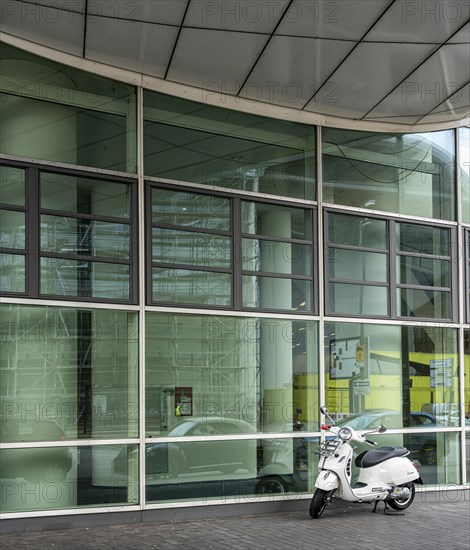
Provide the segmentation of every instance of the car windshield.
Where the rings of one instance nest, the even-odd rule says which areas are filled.
[[[168,434],[170,436],[174,436],[178,437],[182,436],[187,435],[190,430],[196,425],[194,422],[188,422],[183,422],[180,424],[174,427]]]
[[[341,421],[337,422],[336,426],[348,426],[356,430],[361,430],[366,428],[370,426],[373,421],[377,418],[376,415],[360,415],[362,416],[353,415],[341,420]]]

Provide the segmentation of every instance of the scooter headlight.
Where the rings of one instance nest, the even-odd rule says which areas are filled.
[[[350,428],[346,427],[342,428],[341,428],[338,433],[339,438],[343,440],[344,441],[350,440],[352,436],[352,432]]]

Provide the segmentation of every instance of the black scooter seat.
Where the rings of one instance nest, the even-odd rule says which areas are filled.
[[[409,450],[403,447],[397,447],[385,446],[378,449],[365,451],[358,455],[355,461],[355,466],[365,468],[374,466],[394,457],[398,457],[405,456],[409,454]]]

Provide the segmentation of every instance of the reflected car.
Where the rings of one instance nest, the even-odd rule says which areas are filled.
[[[22,478],[32,482],[63,482],[72,466],[72,455],[68,447],[56,447],[52,448],[4,449],[0,450],[0,475],[2,479],[9,479]],[[16,418],[8,418],[0,427],[2,443],[12,443],[46,441],[63,441],[67,439],[65,433],[56,423],[43,420],[39,421]]]
[[[433,414],[422,412],[409,412],[408,422],[403,422],[404,418],[401,412],[384,409],[370,409],[361,414],[352,415],[337,422],[336,426],[349,426],[358,431],[372,431],[379,425],[384,425],[389,429],[399,429],[403,428],[405,423],[407,428],[427,428],[434,429],[444,427]],[[410,459],[417,460],[424,465],[436,465],[438,460],[437,441],[437,433],[422,433],[408,434],[404,434],[390,434],[380,435],[377,439],[377,444],[382,444],[404,446],[410,450]],[[395,443],[393,439],[397,440]]]
[[[210,436],[254,434],[256,430],[249,423],[240,420],[215,417],[192,417],[175,425],[165,437],[208,436],[209,441],[203,441],[156,443],[146,444],[145,452],[146,475],[174,478],[181,474],[218,471],[227,474],[232,474],[242,469],[256,475],[256,440],[243,441],[210,440]],[[130,449],[124,448],[114,460],[114,472],[127,475],[129,461],[137,459],[137,449]]]

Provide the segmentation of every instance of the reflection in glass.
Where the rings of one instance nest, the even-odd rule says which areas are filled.
[[[137,362],[137,314],[118,311],[11,305],[0,305],[0,312],[5,328],[0,354],[0,387],[2,387],[0,429],[2,443],[13,443],[23,441],[61,441],[65,439],[138,437]]]
[[[138,450],[135,445],[107,445],[96,447],[87,446],[75,447],[42,447],[30,449],[1,449],[0,454],[0,489],[3,496],[2,505],[2,512],[34,511],[83,507],[118,506],[138,504],[138,477],[136,465],[131,459],[117,473],[113,467],[115,459],[123,453],[131,455]]]
[[[447,228],[442,228],[412,224],[400,223],[396,225],[397,250],[408,253],[450,256],[450,230]]]
[[[81,260],[73,260],[42,257],[40,273],[40,293],[44,295],[56,295],[86,297],[121,300],[129,300],[130,284],[130,272],[129,265],[98,262],[92,262]]]
[[[462,222],[470,224],[470,128],[461,128],[458,130],[459,134],[459,142],[460,164],[459,169],[462,206]]]
[[[16,249],[25,249],[26,230],[25,213],[11,210],[6,210],[0,209],[0,247]]]
[[[323,163],[324,197],[325,202],[355,207],[363,207],[373,203],[373,208],[381,211],[447,220],[455,220],[455,139],[453,130],[428,133],[394,134],[323,128]]]
[[[450,292],[435,291],[431,289],[425,289],[399,288],[397,291],[397,307],[399,316],[410,317],[444,319],[451,319],[451,297]]]
[[[242,266],[245,271],[261,271],[273,273],[301,275],[307,276],[312,274],[312,247],[309,245],[304,245],[297,243],[252,239],[242,239]]]
[[[244,502],[257,501],[261,498],[286,494],[300,495],[312,491],[319,458],[313,453],[318,445],[319,438],[276,439],[190,442],[153,443],[146,445],[146,496],[148,501],[155,502],[182,501],[186,500],[202,502],[213,499],[240,500],[242,497]],[[234,429],[242,430],[239,424],[233,423]],[[213,422],[209,417],[206,423],[210,426]]]
[[[300,208],[281,206],[277,204],[271,204],[256,202],[250,202],[242,201],[242,233],[261,235],[271,237],[306,240],[311,239],[312,229],[312,222],[311,211]]]
[[[357,281],[388,282],[388,256],[385,254],[366,252],[355,250],[336,248],[330,247],[327,259],[330,276],[339,279],[347,279]]]
[[[381,249],[385,250],[388,248],[387,227],[387,222],[384,220],[334,213],[328,213],[328,237],[330,242],[339,245],[345,245]]]
[[[232,278],[230,273],[221,273],[210,271],[163,268],[154,267],[152,270],[152,295],[154,301],[165,302],[171,302],[185,304],[192,304],[209,305],[231,307],[231,296]]]
[[[0,49],[3,75],[11,85],[3,88],[0,104],[0,119],[2,123],[2,153],[37,159],[129,172],[136,172],[136,93],[134,87],[35,56],[24,50],[20,50],[3,43]]]
[[[26,284],[25,275],[25,256],[20,254],[10,254],[0,253],[0,290],[6,292],[11,292],[24,293]]]
[[[17,168],[12,166],[0,165],[0,203],[12,205],[25,206],[25,169]]]
[[[397,256],[397,283],[406,284],[428,286],[445,287],[450,288],[451,284],[450,279],[450,262],[446,260],[435,260],[428,258],[417,256]]]
[[[229,231],[231,226],[231,200],[214,195],[205,195],[198,193],[193,193],[176,190],[170,190],[158,188],[152,188],[152,223],[176,225],[184,227],[187,226],[193,229],[207,229],[225,231]]]
[[[155,262],[162,262],[213,267],[231,268],[231,247],[232,245],[230,237],[193,231],[182,231],[170,229],[158,228],[153,227],[152,230],[152,260]]]
[[[41,215],[41,251],[78,255],[89,255],[108,258],[129,259],[130,237],[130,225],[122,224],[59,216]]]
[[[171,435],[183,435],[188,432],[179,427],[184,426],[191,430],[194,422],[219,418],[218,427],[212,426],[217,433],[232,434],[241,432],[227,431],[227,426],[221,427],[221,418],[231,421],[232,430],[247,426],[241,433],[268,432],[293,432],[296,420],[302,421],[304,430],[318,430],[317,394],[318,390],[316,338],[316,323],[306,321],[160,313],[148,313],[146,327],[146,383],[147,387],[146,436]],[[175,409],[177,394],[175,388],[190,388],[191,416],[178,416]]]
[[[145,174],[153,176],[234,189],[315,200],[315,146],[314,129],[303,125],[215,107],[149,91],[144,91],[144,146]]]
[[[328,308],[330,312],[335,313],[363,315],[372,315],[385,316],[389,315],[388,294],[388,287],[382,286],[361,285],[340,283],[329,283],[329,299]]]
[[[41,172],[40,178],[41,200],[40,204],[42,209],[56,210],[107,217],[113,217],[130,218],[130,188],[129,184],[62,174]]]
[[[277,277],[257,276],[244,275],[242,279],[243,307],[252,308],[272,309],[296,312],[312,311],[311,281],[307,280]]]

